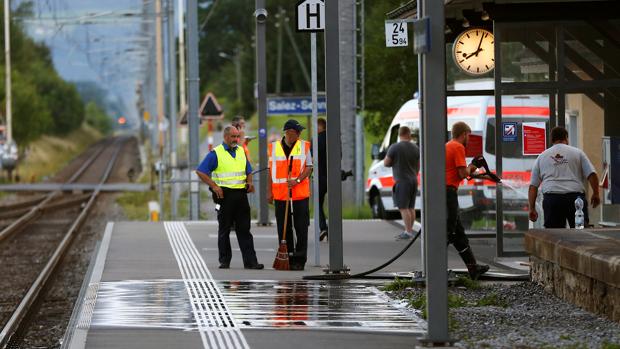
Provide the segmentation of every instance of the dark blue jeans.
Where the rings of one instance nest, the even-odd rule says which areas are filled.
[[[545,228],[565,228],[567,220],[570,227],[575,228],[575,200],[580,196],[584,203],[583,209],[585,226],[587,226],[589,222],[588,209],[588,204],[584,193],[578,193],[566,193],[562,194],[548,193],[543,195],[544,224]]]

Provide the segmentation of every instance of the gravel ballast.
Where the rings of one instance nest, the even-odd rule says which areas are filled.
[[[620,348],[620,324],[590,313],[545,292],[542,287],[531,282],[507,284],[487,284],[478,289],[461,287],[450,287],[449,293],[452,300],[450,310],[450,335],[459,341],[454,346],[461,348],[601,348],[609,349]],[[391,297],[399,299],[419,299],[425,295],[425,288],[408,288],[404,290],[387,292]],[[481,305],[481,299],[490,300],[492,305]]]

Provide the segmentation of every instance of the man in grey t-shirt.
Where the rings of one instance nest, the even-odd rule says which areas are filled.
[[[591,203],[593,208],[597,207],[600,202],[598,187],[598,178],[593,165],[582,150],[568,145],[568,132],[562,127],[556,127],[551,130],[552,146],[539,155],[532,169],[528,196],[529,202],[529,219],[535,221],[539,218],[535,206],[539,186],[543,194],[544,228],[565,228],[567,220],[572,229],[575,225],[575,200],[579,197],[584,201],[584,219],[587,226],[589,221],[584,182],[588,181],[592,190]]]
[[[391,145],[384,160],[384,166],[393,168],[393,177],[395,183],[393,189],[393,199],[395,204],[400,210],[405,226],[405,231],[396,238],[407,239],[413,237],[413,224],[415,220],[415,203],[418,183],[417,178],[419,168],[420,152],[418,146],[412,142],[411,131],[407,126],[400,126],[399,133],[400,142]]]

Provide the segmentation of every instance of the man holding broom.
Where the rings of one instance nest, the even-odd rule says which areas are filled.
[[[300,139],[300,134],[305,128],[298,121],[290,119],[286,122],[283,128],[285,134],[282,140],[271,143],[268,148],[270,173],[267,197],[269,202],[275,204],[275,212],[277,224],[278,236],[281,245],[274,263],[274,270],[299,270],[303,270],[307,259],[307,246],[308,228],[310,220],[309,216],[310,176],[312,172],[312,158],[310,154],[310,142]]]

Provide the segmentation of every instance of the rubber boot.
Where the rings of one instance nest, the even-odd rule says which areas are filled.
[[[469,275],[472,280],[478,280],[479,276],[485,273],[490,269],[488,265],[477,264],[476,260],[470,247],[468,246],[465,250],[459,253],[459,254],[466,265]]]

